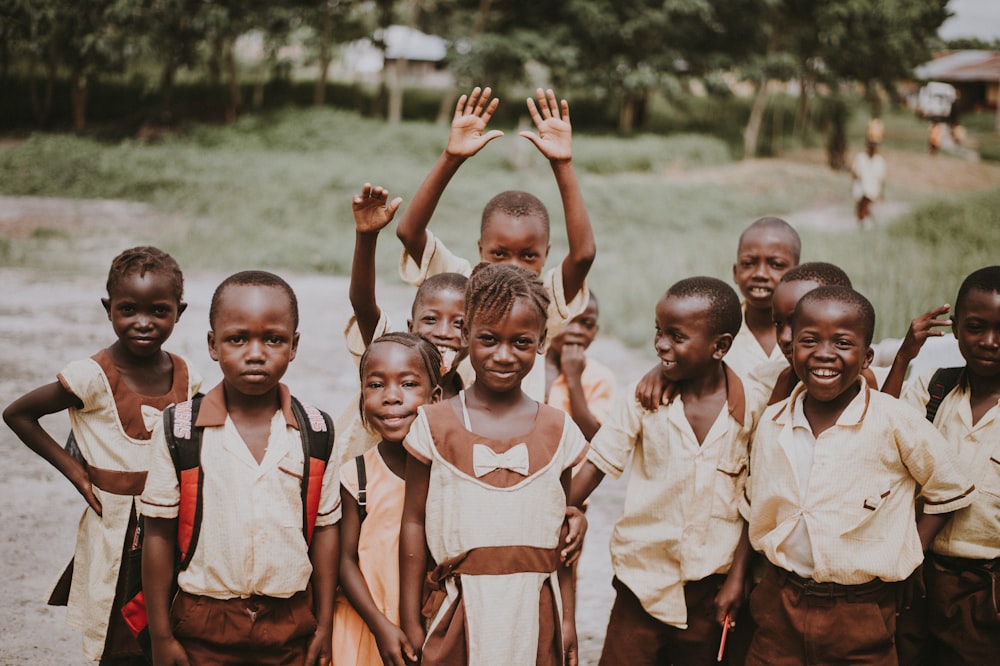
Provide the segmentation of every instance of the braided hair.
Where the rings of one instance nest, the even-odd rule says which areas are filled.
[[[113,293],[129,274],[138,273],[141,278],[148,272],[160,273],[171,278],[174,295],[179,304],[183,299],[183,275],[177,262],[172,256],[156,247],[148,246],[139,246],[125,250],[113,259],[109,272],[106,285],[109,298],[113,297]]]
[[[541,325],[545,326],[550,299],[539,277],[527,269],[511,264],[480,263],[473,271],[467,286],[464,318],[466,327],[470,327],[473,322],[495,323],[509,314],[518,299],[527,299],[537,310]]]
[[[359,378],[363,384],[368,359],[372,350],[378,345],[390,343],[394,343],[409,348],[419,355],[429,380],[431,389],[440,386],[442,381],[441,367],[443,362],[440,352],[435,345],[422,335],[406,332],[387,332],[370,343],[361,357],[359,364]],[[364,395],[363,390],[359,400],[359,409],[362,421],[367,425],[367,421],[364,413]]]

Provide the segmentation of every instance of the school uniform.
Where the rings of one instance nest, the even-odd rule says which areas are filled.
[[[786,362],[779,346],[775,344],[769,355],[763,348],[746,323],[746,304],[743,303],[743,323],[734,338],[731,346],[725,357],[726,364],[744,379],[749,378],[752,370],[765,363],[781,361]]]
[[[165,395],[152,397],[140,395],[128,388],[107,351],[102,350],[90,358],[69,363],[58,375],[60,385],[80,400],[82,407],[68,409],[72,429],[89,474],[94,495],[102,504],[102,516],[89,507],[85,508],[79,524],[68,597],[61,600],[56,592],[50,603],[66,603],[68,624],[83,631],[83,654],[91,660],[125,657],[142,654],[119,614],[125,599],[121,566],[124,554],[131,545],[135,522],[134,498],[142,492],[149,466],[151,435],[145,419],[156,420],[167,405],[188,399],[200,388],[201,380],[182,357],[171,354],[173,373],[170,390]]]
[[[617,380],[610,368],[596,360],[588,357],[580,379],[586,403],[591,412],[599,423],[603,423],[611,412],[614,404],[614,397]],[[561,372],[550,386],[546,400],[546,404],[571,415],[571,401],[565,375]],[[545,363],[535,363],[544,367]]]
[[[991,407],[976,423],[972,424],[971,397],[967,381],[963,376],[955,388],[942,400],[933,423],[947,440],[957,446],[957,464],[975,483],[977,491],[971,504],[956,511],[934,539],[924,571],[927,588],[927,629],[933,638],[932,656],[938,663],[959,664],[985,664],[995,662],[1000,654],[1000,610],[997,605],[1000,594],[1000,403]],[[902,398],[919,410],[925,410],[928,401],[932,371],[907,384]]]
[[[472,273],[472,266],[468,261],[453,254],[440,239],[434,236],[430,231],[426,231],[427,237],[425,248],[419,265],[403,248],[398,269],[400,276],[405,282],[419,287],[428,277],[442,273],[453,272],[468,276]],[[550,299],[546,328],[546,345],[564,329],[570,320],[584,312],[589,301],[589,292],[585,283],[573,299],[567,302],[562,280],[561,265],[542,274],[541,280]],[[522,389],[530,398],[545,403],[546,372],[544,363],[535,363],[531,371],[522,381]]]
[[[973,501],[974,485],[953,463],[955,450],[921,415],[900,401],[871,389],[865,379],[858,377],[859,392],[832,426],[815,438],[803,411],[804,385],[796,385],[788,399],[771,406],[763,414],[751,447],[750,470],[741,511],[748,521],[751,543],[772,565],[750,597],[750,610],[758,625],[747,664],[787,664],[845,662],[853,659],[872,664],[896,664],[894,583],[906,579],[923,560],[915,519],[915,492],[919,485],[927,514],[948,513],[969,505]]]
[[[289,663],[289,659],[302,659],[316,628],[310,583],[313,571],[303,530],[301,485],[304,463],[301,440],[288,389],[279,385],[281,405],[273,415],[266,453],[258,464],[228,414],[222,383],[205,395],[195,425],[204,428],[201,447],[202,485],[202,515],[199,539],[189,565],[177,575],[179,591],[170,611],[174,634],[194,664]],[[178,479],[161,425],[154,431],[151,470],[140,502],[143,516],[170,519],[178,517],[179,497]],[[315,527],[334,525],[340,517],[339,468],[331,463],[325,469]]]
[[[665,660],[683,664],[714,663],[722,627],[715,621],[714,597],[728,572],[745,523],[738,512],[746,472],[749,440],[753,427],[752,415],[746,403],[742,380],[727,366],[727,401],[700,445],[686,417],[682,398],[678,395],[655,412],[645,410],[634,396],[634,384],[625,394],[593,440],[587,459],[604,473],[618,479],[632,460],[623,514],[614,527],[610,547],[618,594],[609,622],[601,664],[655,664]]]

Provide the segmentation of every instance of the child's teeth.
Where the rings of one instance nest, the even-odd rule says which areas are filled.
[[[439,352],[441,353],[443,370],[445,372],[449,371],[457,354],[457,350],[443,347],[438,347]]]

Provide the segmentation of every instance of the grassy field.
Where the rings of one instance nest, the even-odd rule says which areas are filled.
[[[774,159],[733,162],[725,142],[700,135],[644,136],[626,139],[581,135],[574,142],[575,159],[597,235],[599,255],[592,272],[592,286],[602,297],[603,330],[632,344],[649,344],[654,301],[671,282],[694,273],[729,277],[739,231],[765,213],[787,216],[794,222],[799,211],[822,210],[831,223],[802,229],[805,260],[830,260],[843,266],[879,311],[878,336],[901,336],[911,318],[936,303],[951,300],[963,274],[997,260],[1000,243],[1000,166],[971,164],[943,155],[932,161],[916,143],[924,124],[903,115],[887,118],[887,156],[890,166],[890,200],[913,207],[909,215],[859,234],[850,224],[849,176],[826,169],[818,149]],[[445,143],[447,128],[421,122],[391,126],[336,110],[293,110],[243,119],[231,127],[191,126],[181,134],[150,145],[130,140],[110,143],[63,135],[33,135],[25,143],[0,151],[0,194],[121,199],[146,202],[179,221],[143,232],[142,240],[171,250],[186,269],[252,267],[348,274],[353,245],[350,199],[365,180],[388,187],[392,194],[410,198]],[[553,218],[552,266],[566,249],[559,198],[548,166],[511,127],[506,134],[463,167],[442,199],[432,227],[454,250],[473,258],[481,208],[491,196],[505,189],[528,189],[547,203]],[[4,264],[71,270],[80,263],[72,251],[78,238],[39,222],[28,235],[0,234],[0,254]],[[388,232],[379,251],[380,274],[393,281],[399,243]],[[121,248],[113,235],[108,235],[109,257]]]

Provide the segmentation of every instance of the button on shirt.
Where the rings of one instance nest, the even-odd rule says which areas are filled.
[[[291,408],[287,388],[281,386],[282,407],[273,414],[266,453],[258,465],[226,411],[221,384],[204,397],[196,425],[204,426],[201,456],[203,475],[203,512],[199,539],[189,566],[178,575],[178,585],[187,593],[221,599],[259,595],[285,599],[306,588],[312,573],[302,522],[301,482],[304,463],[301,440]],[[143,514],[155,518],[177,518],[179,493],[176,471],[168,450],[161,422],[153,433],[153,456],[140,507]],[[337,466],[329,463],[325,470],[316,527],[331,525],[340,519],[339,475]]]
[[[1000,557],[1000,403],[993,406],[973,426],[969,388],[963,380],[941,401],[934,423],[948,441],[957,446],[957,462],[960,468],[972,478],[978,490],[971,504],[957,511],[935,538],[931,550],[945,556],[987,560]],[[919,377],[907,386],[903,394],[904,400],[924,413],[929,397],[928,387],[933,371]]]
[[[632,459],[624,510],[614,529],[611,542],[611,552],[615,575],[635,594],[648,614],[669,625],[686,628],[687,618],[683,583],[728,571],[744,524],[737,510],[742,491],[751,426],[739,378],[728,370],[729,398],[700,446],[684,413],[683,400],[678,396],[655,412],[645,410],[634,397],[635,384],[628,389],[593,440],[587,459],[603,472],[617,478]]]
[[[821,583],[860,584],[878,578],[887,581],[904,580],[924,559],[915,525],[914,494],[919,484],[926,514],[952,512],[973,502],[974,484],[953,463],[956,451],[919,413],[895,398],[872,390],[859,378],[860,391],[832,427],[817,436],[807,494],[800,489],[797,462],[794,415],[806,396],[803,385],[797,385],[789,398],[766,409],[758,426],[751,449],[750,470],[741,511],[748,521],[751,544],[775,565],[792,572],[796,565],[793,532],[800,521],[806,523],[813,559],[813,578]]]

